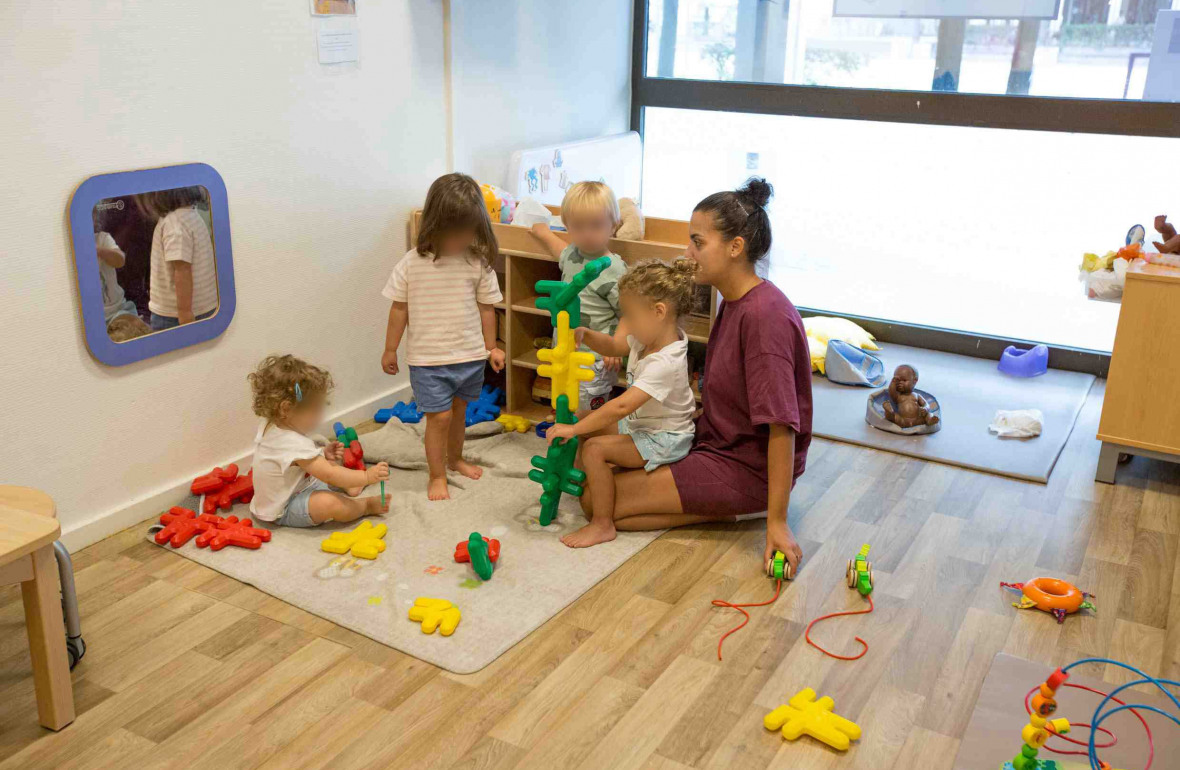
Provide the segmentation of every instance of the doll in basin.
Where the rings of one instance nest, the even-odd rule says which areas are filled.
[[[910,365],[901,365],[896,368],[888,389],[889,398],[881,404],[886,419],[903,429],[922,425],[933,426],[938,423],[939,417],[932,413],[926,400],[920,395],[914,392],[918,379],[918,371]]]

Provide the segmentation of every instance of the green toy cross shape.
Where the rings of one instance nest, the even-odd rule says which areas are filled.
[[[566,440],[559,440],[551,444],[545,456],[534,456],[531,461],[534,469],[529,471],[529,479],[542,485],[543,492],[540,498],[541,508],[539,519],[541,526],[547,526],[555,517],[562,492],[581,497],[586,476],[584,472],[574,467],[579,442],[576,437]],[[558,397],[556,418],[558,424],[575,424],[577,420],[570,411],[567,396],[563,395]]]
[[[539,295],[550,295],[538,297],[535,303],[538,309],[547,310],[551,313],[551,322],[556,326],[559,312],[568,312],[570,328],[576,329],[580,324],[580,307],[579,294],[610,265],[610,256],[604,256],[590,262],[568,283],[561,281],[543,280],[536,283],[535,288]]]
[[[834,703],[832,698],[825,696],[816,700],[816,692],[810,688],[805,688],[793,696],[786,705],[780,706],[764,717],[764,726],[771,730],[781,730],[783,737],[793,741],[805,733],[839,750],[847,750],[851,740],[858,740],[861,735],[861,728],[851,721],[833,713]]]

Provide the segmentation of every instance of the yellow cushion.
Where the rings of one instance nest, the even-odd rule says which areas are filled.
[[[875,343],[873,336],[853,322],[843,318],[818,316],[802,319],[807,334],[813,371],[823,374],[828,341],[838,339],[862,349],[875,351],[880,349]]]

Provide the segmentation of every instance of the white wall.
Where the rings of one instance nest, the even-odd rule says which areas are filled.
[[[245,376],[264,354],[286,350],[329,368],[337,383],[333,409],[346,411],[402,384],[379,371],[387,305],[379,293],[395,257],[403,253],[406,217],[445,165],[441,3],[424,0],[360,2],[361,65],[334,69],[318,65],[308,0],[204,0],[184,3],[153,0],[22,0],[0,4],[0,261],[0,340],[1,482],[37,486],[54,495],[64,531],[86,526],[92,539],[107,533],[92,522],[249,451],[255,430]],[[208,162],[223,175],[228,189],[238,301],[237,314],[225,335],[211,342],[117,369],[97,363],[85,348],[65,212],[74,188],[89,175],[194,161]]]
[[[514,150],[617,133],[629,129],[632,0],[519,0],[510,4],[478,0],[453,0],[451,6],[453,125],[454,167],[486,182],[504,185],[510,153]]]

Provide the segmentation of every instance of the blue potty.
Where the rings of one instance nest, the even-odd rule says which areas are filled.
[[[880,388],[887,380],[883,363],[880,358],[841,340],[832,339],[828,342],[825,360],[825,376],[831,381],[839,384]]]
[[[934,396],[923,390],[916,388],[912,392],[922,397],[927,403],[927,407],[932,415],[939,416],[939,421],[933,425],[921,425],[903,428],[890,421],[885,417],[883,403],[890,398],[887,388],[872,392],[867,399],[866,422],[873,427],[888,432],[904,435],[919,435],[937,433],[941,428],[943,423],[939,401]]]
[[[1048,347],[1042,344],[1027,350],[1012,346],[1007,347],[1003,352],[998,365],[1000,371],[1013,376],[1022,377],[1033,377],[1046,373],[1048,366]]]

